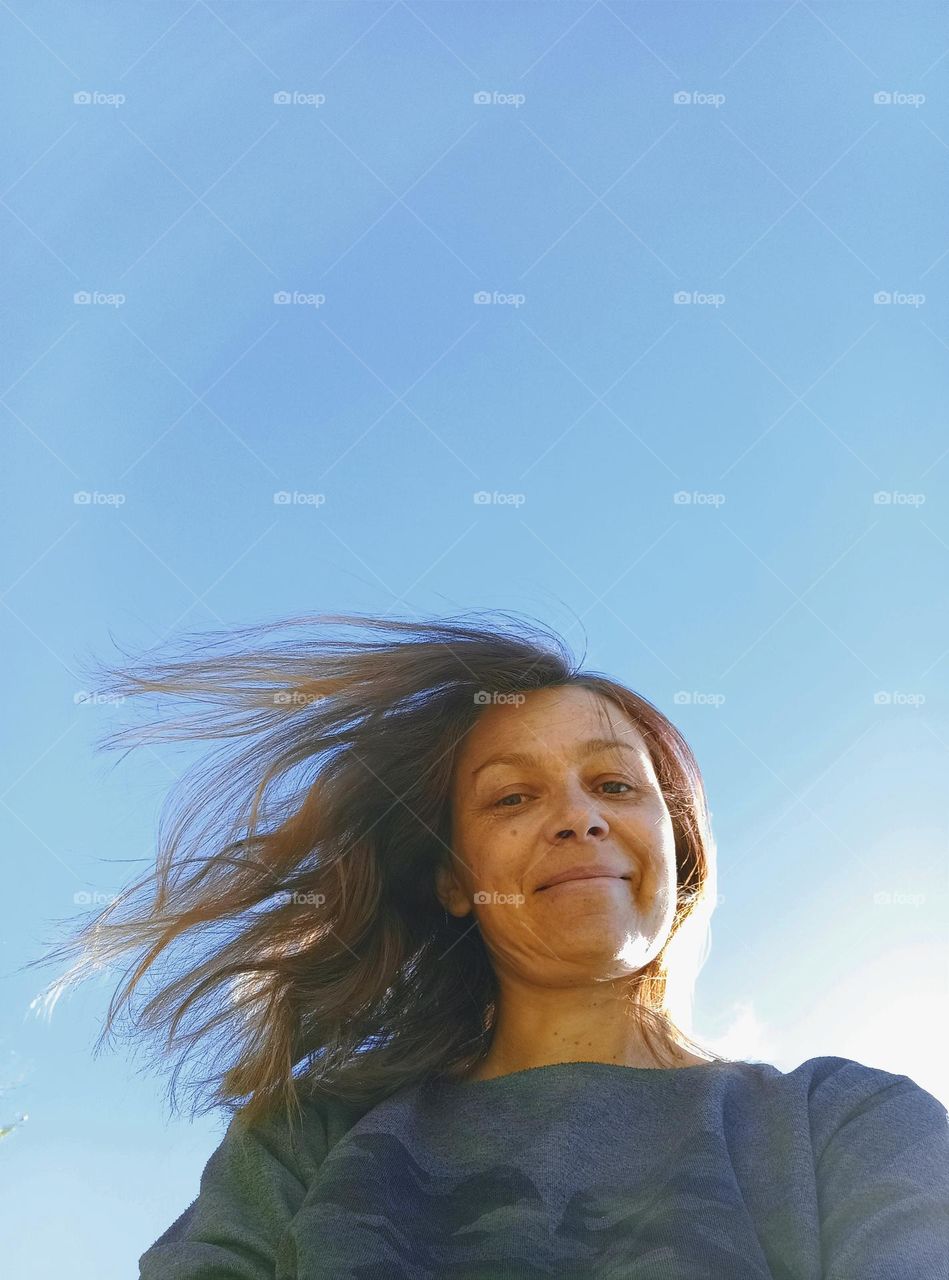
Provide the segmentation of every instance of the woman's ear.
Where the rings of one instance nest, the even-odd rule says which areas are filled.
[[[460,917],[469,914],[472,908],[468,897],[454,872],[444,867],[440,867],[436,872],[436,894],[445,909],[453,915]]]

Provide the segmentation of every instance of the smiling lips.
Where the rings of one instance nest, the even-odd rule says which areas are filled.
[[[602,867],[589,866],[570,868],[556,875],[539,887],[538,892],[564,883],[588,880],[630,880],[629,876]]]

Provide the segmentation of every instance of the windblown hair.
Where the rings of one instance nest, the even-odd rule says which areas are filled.
[[[115,732],[96,745],[108,747],[187,739],[223,740],[171,792],[159,822],[156,865],[39,963],[78,953],[76,963],[52,986],[55,994],[130,953],[133,961],[111,999],[97,1050],[124,1011],[136,1033],[163,1036],[158,1057],[174,1062],[170,1093],[174,1107],[179,1072],[196,1057],[207,1071],[190,1084],[203,1110],[221,1106],[252,1121],[277,1104],[296,1112],[301,1091],[365,1108],[421,1077],[461,1076],[483,1059],[491,1043],[499,988],[479,926],[445,913],[435,891],[437,869],[451,866],[450,786],[456,750],[491,696],[578,684],[602,695],[631,717],[647,744],[676,836],[677,895],[673,925],[660,955],[629,979],[629,1007],[658,1062],[674,1064],[684,1043],[714,1061],[729,1061],[697,1044],[686,1032],[694,982],[706,954],[715,894],[715,853],[703,783],[691,750],[674,725],[649,701],[602,674],[581,671],[559,635],[507,613],[499,626],[457,617],[418,622],[351,614],[309,617],[184,637],[184,657],[96,668],[111,696],[160,694],[205,705],[189,714]],[[159,986],[136,1019],[132,999],[146,973]],[[356,637],[330,635],[336,626],[356,629]],[[271,640],[271,632],[291,627],[289,640]]]

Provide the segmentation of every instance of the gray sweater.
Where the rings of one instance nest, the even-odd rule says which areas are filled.
[[[291,1143],[285,1121],[276,1117],[248,1128],[238,1112],[203,1170],[198,1197],[140,1258],[140,1280],[531,1280],[538,1277],[597,1280],[949,1280],[949,1120],[944,1104],[909,1078],[840,1057],[816,1057],[785,1073],[764,1062],[741,1062],[672,1069],[643,1069],[595,1063],[560,1063],[481,1081],[421,1081],[402,1088],[368,1110],[307,1100]]]

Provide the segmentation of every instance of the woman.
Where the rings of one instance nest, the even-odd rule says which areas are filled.
[[[268,626],[223,635],[174,662],[110,672],[112,693],[190,696],[215,710],[113,736],[108,743],[208,737],[245,744],[199,772],[149,875],[78,935],[84,952],[61,986],[131,951],[140,962],[110,1005],[104,1036],[146,972],[169,971],[142,1014],[142,1029],[168,1031],[164,1051],[177,1060],[219,1054],[196,1088],[232,1116],[205,1168],[196,1200],[140,1258],[140,1280],[590,1276],[924,1280],[949,1275],[949,1140],[945,1107],[910,1079],[839,1057],[814,1057],[787,1074],[766,1063],[728,1060],[701,1048],[684,1030],[715,900],[715,855],[702,779],[688,744],[655,706],[617,681],[578,669],[559,636],[507,616],[501,626],[455,618],[418,623],[350,616],[316,619],[317,637],[267,645]],[[331,637],[338,624],[358,634]]]

